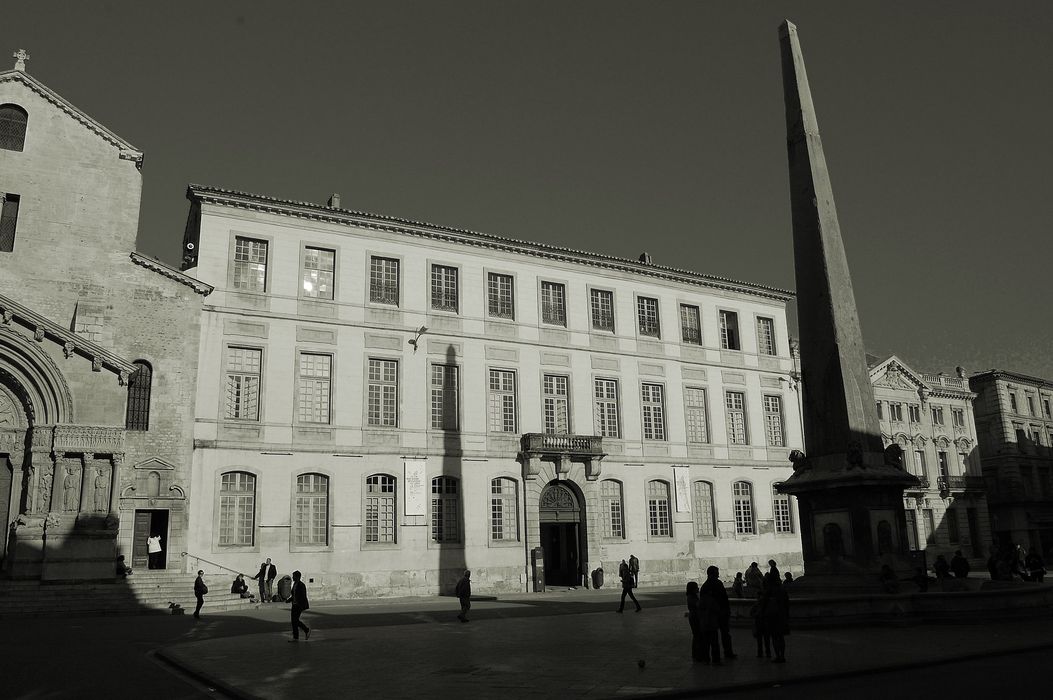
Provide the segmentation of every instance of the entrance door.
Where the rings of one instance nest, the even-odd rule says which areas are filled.
[[[545,586],[578,586],[582,584],[581,564],[584,553],[583,521],[579,497],[572,488],[564,483],[552,482],[544,489],[539,499],[540,531],[540,543],[544,550]]]
[[[168,510],[136,510],[135,515],[133,533],[132,564],[133,568],[145,569],[149,567],[148,544],[148,539],[155,534],[160,536],[162,549],[157,568],[162,569],[167,568],[168,550],[168,536],[169,515]]]

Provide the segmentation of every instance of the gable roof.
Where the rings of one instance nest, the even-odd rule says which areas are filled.
[[[895,388],[930,389],[929,385],[925,381],[921,374],[911,368],[895,355],[890,355],[888,358],[872,366],[869,371],[870,380],[872,384],[876,384],[886,377],[896,376],[902,378],[898,387],[891,384],[886,385]],[[906,383],[912,384],[914,387],[901,386]]]
[[[154,258],[150,258],[140,253],[132,251],[129,258],[136,264],[189,287],[202,296],[207,296],[214,290],[213,286],[200,281]]]

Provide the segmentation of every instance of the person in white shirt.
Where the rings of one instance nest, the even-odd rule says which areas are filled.
[[[149,564],[149,569],[157,569],[162,568],[162,550],[163,552],[160,535],[154,534],[149,537],[147,542],[148,546]]]

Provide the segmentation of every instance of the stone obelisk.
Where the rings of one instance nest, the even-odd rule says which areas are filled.
[[[904,488],[917,480],[903,470],[897,446],[884,450],[849,271],[804,62],[796,27],[787,20],[780,28],[801,361],[805,454],[794,452],[794,473],[779,489],[798,498],[807,588],[818,590],[879,590],[881,566],[888,564],[900,579],[911,572],[902,495]]]

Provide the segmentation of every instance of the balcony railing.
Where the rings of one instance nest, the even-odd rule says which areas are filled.
[[[924,381],[934,386],[941,386],[961,390],[968,390],[967,380],[962,378],[948,376],[940,374],[922,374]]]
[[[529,433],[522,436],[521,443],[523,452],[530,453],[551,453],[575,455],[603,455],[602,437],[586,435]]]

